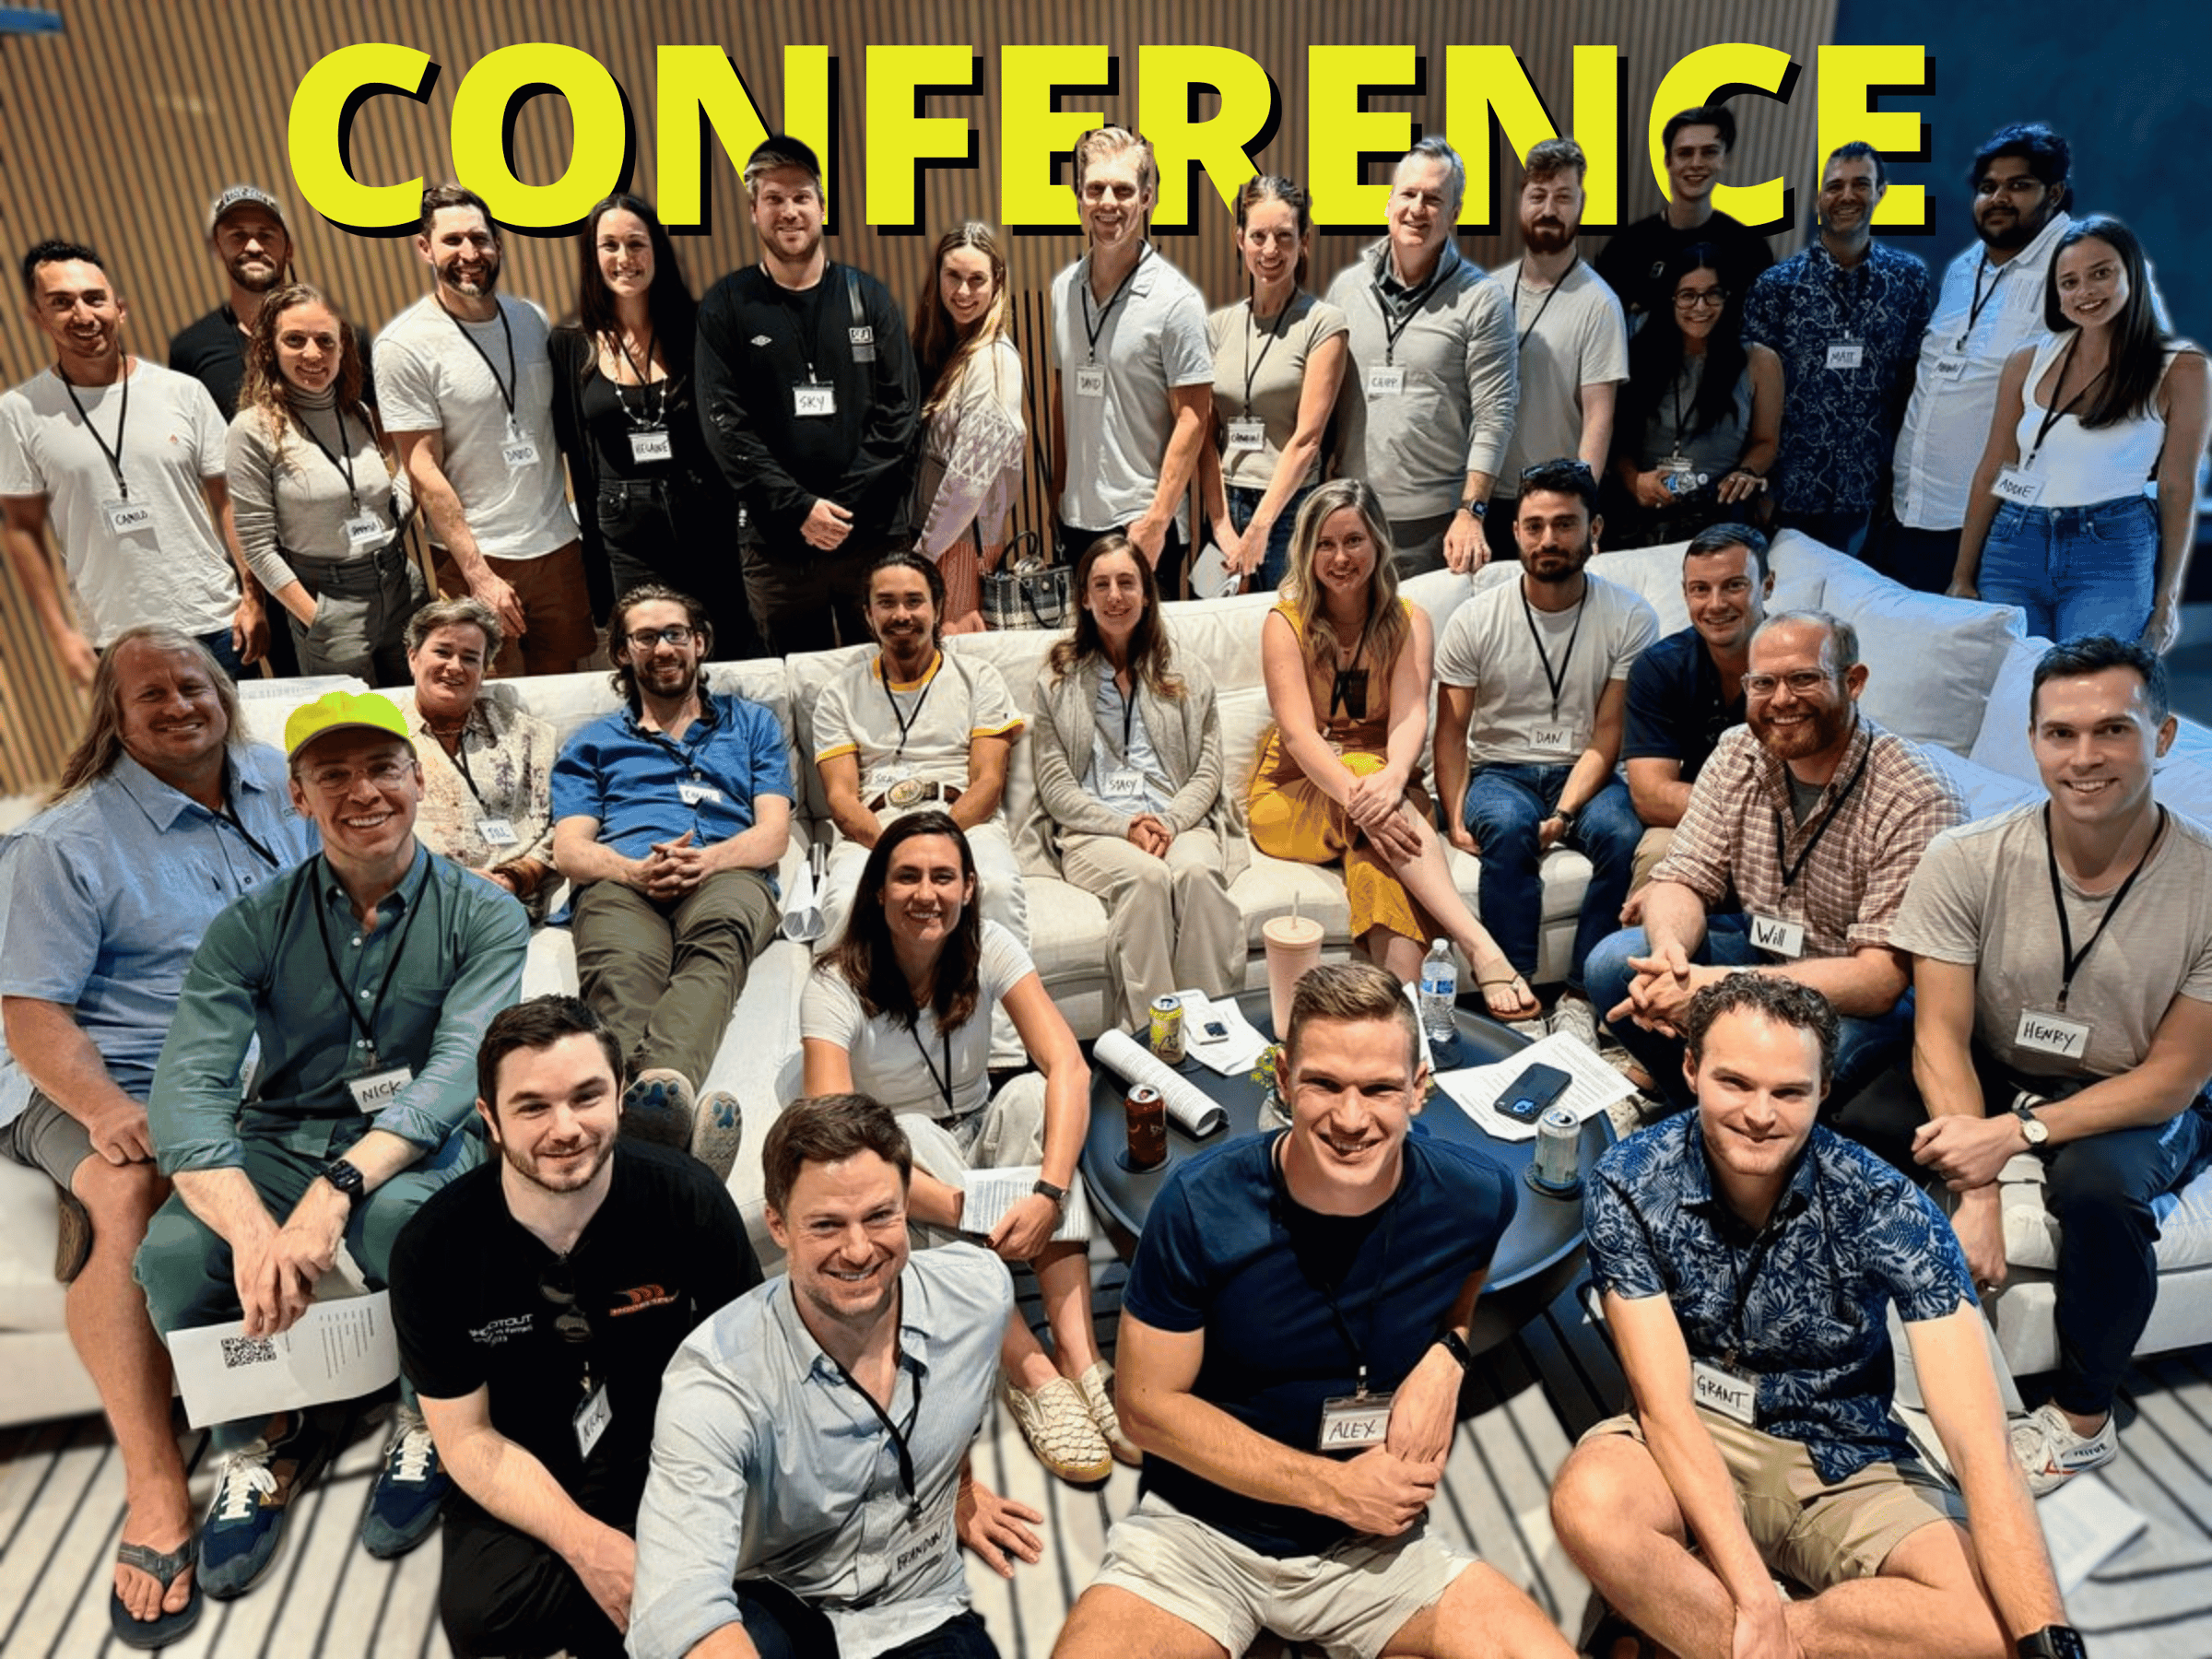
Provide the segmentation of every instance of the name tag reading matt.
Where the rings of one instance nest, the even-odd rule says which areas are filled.
[[[1695,1403],[1747,1426],[1756,1426],[1757,1411],[1756,1380],[1736,1375],[1707,1361],[1694,1360],[1693,1365],[1693,1393]]]
[[[1949,383],[1955,383],[1962,380],[1968,368],[1968,359],[1963,356],[1947,355],[1938,357],[1932,366],[1931,374],[1936,381]]]
[[[1795,959],[1803,955],[1805,935],[1803,925],[1782,918],[1753,915],[1750,919],[1750,940],[1755,947],[1785,958]]]
[[[1105,371],[1100,367],[1078,367],[1075,373],[1076,392],[1078,396],[1089,398],[1102,398],[1105,394]]]
[[[834,386],[830,384],[799,384],[793,387],[794,417],[803,418],[832,417],[836,412]]]
[[[723,793],[717,787],[695,782],[678,782],[679,798],[687,805],[695,806],[701,804],[722,804],[724,798]]]
[[[1264,449],[1265,438],[1265,422],[1258,417],[1239,417],[1229,421],[1225,429],[1226,451],[1230,453],[1256,453]]]
[[[512,470],[536,465],[539,459],[539,452],[534,441],[526,438],[517,438],[503,443],[500,452],[503,463]]]
[[[1370,398],[1402,395],[1405,388],[1405,370],[1400,367],[1372,367],[1366,373],[1366,392]]]
[[[1829,370],[1855,370],[1863,366],[1865,352],[1864,343],[1854,339],[1845,339],[1830,344],[1827,352],[1826,365]]]
[[[101,503],[100,512],[111,531],[117,535],[130,535],[148,531],[152,528],[152,515],[149,509],[144,505],[125,500],[112,500]]]
[[[347,1079],[346,1087],[358,1110],[366,1114],[379,1112],[413,1081],[411,1068],[404,1065]]]
[[[509,818],[485,816],[476,819],[476,828],[480,839],[489,845],[495,847],[512,846],[518,842],[519,837]]]
[[[1323,1404],[1317,1450],[1323,1453],[1353,1451],[1385,1442],[1393,1393],[1326,1398]]]
[[[357,548],[383,541],[390,534],[384,523],[374,513],[364,513],[346,519],[343,525],[348,547]]]
[[[672,458],[671,434],[665,429],[636,430],[629,434],[633,463],[666,462]]]
[[[2032,1010],[2022,1010],[2015,1032],[2015,1043],[2020,1047],[2078,1061],[2084,1056],[2091,1030],[2090,1024],[2053,1013]]]
[[[573,1427],[581,1457],[587,1460],[611,1422],[612,1415],[606,1386],[603,1382],[578,1407],[573,1416]]]
[[[2000,500],[2026,507],[2035,505],[2039,500],[2044,486],[2044,478],[2017,465],[2009,465],[2003,468],[1992,487],[1992,493]]]

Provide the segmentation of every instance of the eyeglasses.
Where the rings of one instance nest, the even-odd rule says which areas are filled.
[[[1719,309],[1724,305],[1727,297],[1726,290],[1718,288],[1711,289],[1677,291],[1674,297],[1674,304],[1677,310],[1688,311],[1706,309]]]
[[[366,777],[371,786],[379,790],[393,789],[403,782],[415,763],[409,759],[393,758],[373,762],[365,767],[353,767],[335,763],[309,768],[301,774],[307,785],[323,794],[335,796],[347,793],[359,779]]]
[[[697,636],[697,630],[684,625],[672,625],[659,629],[641,629],[629,632],[625,636],[629,644],[636,651],[648,651],[664,642],[679,648],[690,644]]]
[[[560,1265],[549,1265],[540,1277],[537,1288],[542,1299],[559,1310],[554,1320],[554,1328],[563,1340],[572,1344],[588,1342],[593,1337],[588,1317],[576,1305],[576,1293],[569,1284],[553,1282],[553,1276]]]
[[[1807,696],[1831,683],[1833,677],[1826,672],[1815,669],[1800,669],[1780,676],[1766,674],[1746,674],[1740,682],[1747,698],[1760,699],[1771,697],[1779,686],[1786,684],[1794,696]]]

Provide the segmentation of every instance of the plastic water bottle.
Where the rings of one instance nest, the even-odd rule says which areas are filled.
[[[1437,1069],[1446,1069],[1457,1065],[1459,1052],[1455,1016],[1458,974],[1450,942],[1441,938],[1435,940],[1420,969],[1419,999],[1421,1020],[1430,1051],[1431,1063]]]

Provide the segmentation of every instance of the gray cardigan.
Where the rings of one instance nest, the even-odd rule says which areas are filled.
[[[1092,656],[1064,678],[1054,678],[1048,664],[1041,665],[1030,700],[1032,712],[1028,745],[1035,780],[1035,803],[1017,839],[1017,853],[1026,870],[1059,876],[1060,832],[1075,831],[1116,837],[1125,836],[1128,818],[1086,792],[1082,782],[1093,761],[1096,700],[1104,662]],[[1135,683],[1137,706],[1158,757],[1176,790],[1164,817],[1177,833],[1203,825],[1214,830],[1222,845],[1225,881],[1232,880],[1248,860],[1235,792],[1224,790],[1222,743],[1213,682],[1203,664],[1180,657],[1175,666],[1186,688],[1181,700],[1163,700],[1140,677]]]

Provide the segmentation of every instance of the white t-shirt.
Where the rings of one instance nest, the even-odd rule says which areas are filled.
[[[1582,387],[1623,382],[1629,377],[1625,317],[1618,299],[1585,261],[1579,259],[1555,288],[1539,290],[1522,284],[1520,260],[1496,268],[1489,275],[1512,299],[1519,349],[1520,400],[1512,436],[1496,482],[1496,494],[1517,494],[1519,474],[1530,465],[1580,453],[1583,419]]]
[[[1641,594],[1588,573],[1587,591],[1581,607],[1558,614],[1524,606],[1521,578],[1494,583],[1480,590],[1454,610],[1439,644],[1434,670],[1439,683],[1477,690],[1468,733],[1469,757],[1474,763],[1571,764],[1589,743],[1598,702],[1609,682],[1625,679],[1638,654],[1659,636],[1656,614]],[[1556,711],[1543,657],[1560,679]]]
[[[817,764],[842,754],[855,754],[861,775],[861,799],[869,801],[903,778],[965,788],[970,781],[970,748],[976,736],[1015,736],[1024,719],[997,667],[979,658],[940,652],[930,672],[913,685],[886,684],[880,652],[857,660],[820,692],[812,713]]]
[[[480,324],[461,322],[428,295],[395,317],[375,342],[374,368],[382,420],[395,434],[438,430],[442,437],[444,474],[453,487],[479,550],[488,557],[523,560],[547,556],[579,537],[566,501],[565,477],[553,423],[553,378],[545,315],[534,302],[500,295],[500,317]],[[510,446],[519,441],[535,448],[535,462],[514,465]],[[513,435],[509,425],[509,396],[513,400]]]
[[[241,600],[236,574],[206,505],[201,480],[223,476],[228,428],[211,394],[194,379],[135,358],[129,376],[105,387],[67,386],[51,368],[0,395],[0,496],[44,497],[88,638],[99,648],[133,625],[159,624],[200,636],[229,628]],[[145,509],[144,522],[122,533],[113,528],[106,507],[116,501]],[[128,492],[119,488],[107,450],[115,450],[121,427],[120,463]]]
[[[979,971],[980,995],[974,1013],[948,1035],[939,1030],[933,1011],[925,1007],[911,1030],[888,1015],[866,1016],[855,992],[832,964],[818,965],[802,994],[802,1038],[830,1041],[848,1053],[853,1088],[900,1112],[916,1112],[937,1120],[969,1115],[988,1102],[991,1015],[1015,985],[1036,970],[1030,957],[1010,933],[994,922],[983,921]],[[945,1077],[951,1094],[949,1108],[938,1080]]]

